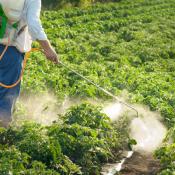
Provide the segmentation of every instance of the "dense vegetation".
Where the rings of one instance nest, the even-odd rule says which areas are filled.
[[[162,115],[166,124],[169,128],[173,127],[175,123],[175,42],[175,25],[174,21],[175,17],[175,5],[174,0],[126,0],[119,3],[100,4],[90,7],[82,9],[76,8],[67,10],[53,11],[44,11],[42,17],[42,21],[49,38],[64,62],[81,73],[112,92],[117,96],[125,89],[128,91],[127,100],[134,103],[140,103],[148,105],[152,110],[159,111]],[[9,130],[1,132],[4,136],[2,141],[3,145],[10,144],[10,148],[2,147],[0,155],[4,173],[9,167],[13,167],[14,172],[20,168],[25,172],[43,171],[41,174],[54,174],[58,173],[65,174],[79,172],[79,166],[83,172],[99,174],[100,164],[112,158],[116,149],[120,148],[120,139],[117,132],[104,115],[98,113],[93,107],[85,106],[80,106],[67,113],[63,121],[63,125],[56,123],[50,127],[44,128],[39,125],[30,126],[15,129],[11,127]],[[94,87],[61,66],[55,66],[47,61],[41,53],[34,53],[30,60],[25,75],[23,83],[23,93],[36,93],[51,90],[57,95],[58,99],[62,99],[66,96],[79,97],[86,98],[86,97],[106,99],[108,98]],[[172,174],[175,170],[174,162],[175,160],[174,152],[175,148],[174,131],[172,128],[172,144],[165,145],[156,152],[156,156],[161,159],[162,165],[162,174]],[[109,133],[113,135],[113,140],[119,140],[115,142],[109,139]],[[79,148],[83,154],[77,155]],[[40,149],[29,149],[31,148],[42,148]],[[86,118],[85,122],[81,117]],[[19,164],[17,160],[22,160]],[[95,120],[91,123],[92,118]],[[7,162],[10,158],[11,162]]]
[[[124,127],[125,122],[121,121],[121,123],[117,125],[111,124],[110,119],[105,115],[100,112],[101,108],[92,106],[89,104],[85,103],[79,106],[72,107],[64,116],[60,116],[61,122],[55,122],[50,126],[45,127],[35,123],[30,123],[28,122],[21,125],[11,127],[7,129],[1,129],[0,134],[0,174],[3,175],[11,174],[18,175],[34,175],[38,174],[43,175],[56,175],[87,174],[85,175],[92,174],[98,175],[100,172],[102,163],[116,160],[120,150],[122,149],[123,145],[127,146],[128,139],[127,132],[127,128],[120,133],[120,128]]]
[[[76,7],[88,6],[98,2],[118,2],[122,0],[42,0],[42,1],[44,8],[49,9],[49,8],[54,9],[59,9],[65,7],[63,8],[67,7],[71,7],[78,6]]]
[[[165,120],[169,126],[173,126],[175,122],[174,118],[175,98],[175,83],[174,76],[175,66],[174,62],[175,54],[175,44],[174,39],[175,35],[174,24],[174,0],[150,0],[149,2],[144,0],[134,0],[132,1],[126,1],[118,3],[113,3],[106,5],[99,5],[83,9],[78,9],[54,11],[48,11],[44,12],[42,17],[43,23],[49,38],[64,62],[70,66],[112,92],[117,95],[125,88],[128,92],[128,97],[131,102],[143,103],[147,105],[153,110],[160,111]],[[89,84],[63,67],[49,64],[41,53],[33,54],[29,62],[23,84],[23,90],[28,91],[37,92],[51,88],[59,98],[66,96],[92,97],[105,98],[104,93],[99,92],[95,87]]]

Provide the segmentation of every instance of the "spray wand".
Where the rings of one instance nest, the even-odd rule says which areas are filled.
[[[131,109],[135,112],[136,112],[136,116],[138,117],[139,115],[138,111],[132,106],[125,102],[120,100],[120,99],[110,92],[100,86],[91,80],[74,70],[68,66],[64,63],[60,61],[59,62],[60,66],[61,65],[70,71],[74,73],[91,84],[95,86],[95,87],[111,97],[118,101],[119,103],[124,105]],[[36,48],[32,48],[30,51],[25,54],[24,62],[23,63],[23,67],[21,71],[21,74],[18,80],[14,83],[10,85],[2,84],[4,83],[0,82],[0,87],[3,87],[9,89],[14,87],[18,85],[20,82],[24,73],[24,71],[26,64],[31,52],[38,51],[43,51],[40,49]],[[1,60],[1,59],[6,51],[8,47],[8,45],[7,45],[4,50],[0,57],[0,62]]]
[[[87,82],[88,82],[93,85],[98,89],[100,90],[111,97],[118,101],[119,103],[124,105],[133,110],[135,110],[133,111],[137,113],[136,114],[137,118],[139,115],[138,111],[134,107],[123,101],[122,101],[117,97],[113,94],[100,86],[91,80],[79,73],[68,66],[64,63],[60,61],[59,60],[59,64],[60,64],[64,67],[70,71],[74,73],[83,79]]]

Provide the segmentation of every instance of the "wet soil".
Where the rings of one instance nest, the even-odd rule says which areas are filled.
[[[131,158],[128,158],[125,162],[122,167],[122,169],[119,174],[122,175],[156,175],[160,170],[160,162],[153,157],[154,156],[150,154],[146,154],[144,155],[137,152],[134,152]]]

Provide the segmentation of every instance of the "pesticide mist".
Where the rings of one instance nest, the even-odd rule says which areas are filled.
[[[123,110],[122,109],[122,105],[120,103],[116,102],[117,103],[113,103],[106,105],[108,106],[105,106],[102,112],[103,112],[109,117],[111,117],[109,118],[113,121],[116,121],[120,116],[121,115]]]
[[[136,141],[137,139],[137,144],[138,145],[134,146],[134,150],[141,151],[152,152],[156,150],[161,144],[166,135],[167,131],[166,127],[162,124],[160,114],[159,114],[155,112],[151,112],[147,109],[142,108],[140,107],[139,107],[137,108],[141,115],[141,116],[142,117],[133,119],[130,126],[131,130],[131,135]]]
[[[143,106],[134,106],[134,107],[139,113],[139,117],[136,117],[136,114],[131,110],[129,110],[124,106],[117,102],[116,102],[108,104],[104,107],[103,112],[110,117],[112,121],[117,121],[120,117],[125,116],[122,114],[127,113],[127,116],[131,117],[129,120],[131,121],[129,126],[130,130],[130,136],[131,138],[136,140],[137,144],[133,147],[133,151],[129,151],[127,152],[127,156],[121,159],[119,163],[110,164],[106,164],[102,169],[102,174],[105,175],[114,175],[118,172],[120,172],[127,159],[131,158],[133,156],[134,152],[134,151],[139,152],[143,155],[149,154],[154,152],[161,144],[166,135],[167,131],[165,127],[161,122],[161,115],[155,112],[152,112],[147,108]]]
[[[134,107],[138,110],[139,114],[139,118],[137,118],[135,113],[131,109],[127,108],[120,103],[116,102],[109,103],[105,103],[102,111],[113,121],[117,121],[125,112],[131,118],[130,129],[130,137],[137,141],[137,145],[133,148],[135,151],[152,152],[159,147],[166,134],[167,131],[165,127],[162,123],[160,114],[156,113],[157,112],[152,112],[147,108],[143,106],[135,105]],[[52,94],[47,93],[43,95],[31,96],[25,96],[20,99],[20,103],[22,103],[26,111],[27,115],[25,115],[25,119],[30,119],[45,125],[50,125],[53,121],[58,119],[58,114],[66,112],[67,109],[76,104],[80,104],[82,101],[82,99],[72,99],[66,98],[59,106],[56,97]],[[99,101],[95,101],[90,99],[86,100],[93,104],[100,104],[104,102]]]
[[[22,96],[19,100],[19,102],[22,106],[23,110],[24,111],[22,115],[17,114],[20,116],[18,118],[25,120],[32,120],[36,122],[40,123],[44,125],[49,125],[55,120],[57,120],[59,111],[57,105],[57,100],[55,96],[53,94],[45,93],[46,94],[38,95],[32,95]]]
[[[159,114],[155,112],[151,112],[147,107],[137,105],[133,107],[135,107],[139,113],[139,118],[138,118],[133,115],[132,110],[131,112],[126,109],[126,107],[121,104],[117,102],[113,102],[115,103],[111,103],[104,107],[103,112],[108,115],[111,119],[113,121],[115,121],[119,119],[122,115],[127,110],[128,112],[128,116],[134,116],[131,120],[130,127],[130,137],[136,140],[137,141],[137,145],[132,148],[136,151],[147,152],[152,152],[156,150],[159,147],[166,135],[167,131],[166,127],[162,124],[160,114]]]

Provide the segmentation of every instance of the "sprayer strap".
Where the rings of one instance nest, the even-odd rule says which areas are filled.
[[[28,25],[25,25],[22,27],[21,28],[17,33],[17,37],[18,36],[23,32],[24,32],[24,31],[27,26]]]
[[[3,38],[5,34],[7,21],[8,20],[2,8],[1,3],[0,6],[0,19],[1,17],[0,24],[0,38]]]
[[[17,22],[13,24],[12,27],[16,29],[17,29],[19,22]]]

